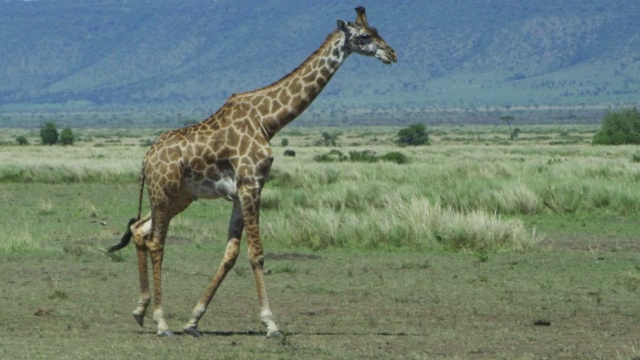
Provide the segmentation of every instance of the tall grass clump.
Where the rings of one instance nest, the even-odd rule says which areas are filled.
[[[543,211],[544,207],[544,201],[538,196],[534,190],[522,183],[517,183],[509,186],[505,186],[493,192],[492,196],[496,204],[496,210],[502,214],[517,214],[534,215]]]
[[[43,247],[41,242],[33,238],[31,231],[26,227],[19,227],[15,228],[7,226],[3,231],[3,235],[0,239],[0,253],[36,253],[42,251]]]
[[[515,161],[507,157],[501,159],[494,155],[484,160],[472,158],[440,163],[436,166],[416,166],[410,170],[423,182],[415,184],[422,195],[443,205],[464,212],[479,209],[504,215],[535,215],[547,213],[560,214],[571,214],[584,212],[603,211],[624,215],[632,213],[638,209],[636,200],[640,201],[640,189],[635,185],[640,179],[640,167],[628,160],[627,153],[632,153],[634,149],[620,149],[620,153],[612,153],[603,149],[597,154],[574,154],[567,158],[555,156],[550,158],[537,156],[525,161]],[[563,155],[572,154],[573,149],[563,149]],[[585,147],[585,152],[593,149]]]
[[[265,235],[277,239],[283,246],[302,247],[321,249],[332,247],[350,247],[370,249],[391,248],[408,248],[421,250],[432,249],[441,249],[471,251],[480,249],[487,250],[513,250],[520,251],[528,249],[535,245],[536,239],[525,231],[522,221],[502,218],[498,215],[480,210],[463,213],[431,203],[425,199],[404,200],[398,197],[385,197],[383,206],[376,207],[372,206],[366,211],[356,212],[346,209],[337,212],[335,207],[322,206],[314,208],[302,208],[280,209],[279,213],[263,223]]]
[[[45,183],[49,184],[78,183],[135,182],[139,176],[142,156],[136,148],[134,152],[127,147],[121,147],[105,149],[96,149],[78,146],[64,147],[35,146],[23,147],[16,146],[5,149],[0,153],[0,183]]]
[[[63,183],[93,183],[122,182],[135,181],[139,176],[139,169],[128,168],[117,164],[109,164],[97,166],[89,164],[85,164],[77,162],[71,163],[33,164],[26,164],[20,167],[12,166],[0,167],[0,183],[5,182],[36,183],[58,184]]]
[[[350,151],[348,155],[344,155],[340,150],[333,149],[327,153],[315,155],[312,159],[317,162],[344,162],[346,161],[355,162],[374,163],[380,161],[392,162],[398,164],[405,164],[410,161],[408,156],[400,152],[396,151],[389,152],[382,155],[377,155],[376,152],[370,150],[356,151]]]

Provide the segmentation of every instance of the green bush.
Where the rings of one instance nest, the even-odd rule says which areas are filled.
[[[404,154],[399,152],[390,152],[381,156],[380,159],[386,161],[394,162],[398,164],[404,164],[409,162],[409,158]]]
[[[56,124],[53,122],[47,122],[42,125],[40,129],[40,135],[42,142],[42,144],[47,145],[53,145],[57,143],[59,135],[58,133]]]
[[[317,141],[315,145],[322,146],[337,146],[338,137],[343,133],[339,132],[331,133],[327,132],[323,132],[322,135],[322,139]]]
[[[28,145],[28,141],[26,137],[24,136],[19,136],[15,139],[19,146],[20,145]]]
[[[60,135],[59,141],[60,140],[61,145],[72,145],[75,141],[76,138],[71,128],[67,127],[68,128],[63,129]]]
[[[376,156],[375,152],[369,150],[365,150],[363,151],[353,151],[349,152],[349,159],[350,161],[359,162],[377,162],[380,158]]]
[[[594,135],[592,142],[595,145],[610,145],[633,144],[640,144],[640,114],[634,106],[633,108],[624,109],[617,111],[608,111],[603,118],[600,131]]]
[[[315,161],[322,162],[340,162],[348,160],[348,157],[341,152],[341,151],[334,149],[327,153],[314,156],[313,158]]]
[[[405,128],[401,129],[398,133],[396,143],[400,145],[406,145],[415,146],[424,145],[429,143],[429,137],[425,125],[421,124],[415,124]]]
[[[367,162],[372,163],[380,160],[385,161],[394,162],[398,164],[404,164],[409,162],[409,158],[401,152],[390,152],[380,156],[376,156],[375,152],[369,150],[359,151],[353,151],[349,152],[349,156],[344,155],[341,151],[334,149],[327,153],[314,156],[314,160],[318,162],[341,162],[345,161],[358,162]]]

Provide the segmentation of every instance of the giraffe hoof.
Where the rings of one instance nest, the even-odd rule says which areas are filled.
[[[157,333],[158,337],[174,337],[174,333],[168,330],[163,330],[165,331],[160,331]]]
[[[202,335],[202,333],[195,327],[187,327],[183,329],[185,332],[193,336],[194,337],[201,337]]]
[[[276,330],[274,331],[268,332],[266,335],[267,338],[278,338],[285,337],[285,335],[282,331],[278,330]]]
[[[139,315],[134,313],[133,316],[136,321],[138,324],[138,325],[142,327],[144,322],[144,315]]]

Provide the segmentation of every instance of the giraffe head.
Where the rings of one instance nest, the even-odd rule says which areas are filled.
[[[384,63],[389,64],[397,61],[397,57],[396,53],[385,41],[378,33],[375,27],[369,26],[364,7],[360,6],[355,9],[357,13],[357,17],[355,23],[349,22],[342,20],[337,20],[337,25],[339,30],[345,33],[347,41],[345,45],[348,51],[358,53],[363,55],[376,57]]]

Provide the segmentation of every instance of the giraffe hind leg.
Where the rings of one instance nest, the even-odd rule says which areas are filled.
[[[147,249],[143,246],[137,246],[138,265],[140,289],[140,297],[136,309],[131,312],[138,325],[142,327],[144,323],[144,318],[149,305],[150,305],[151,297],[149,291],[148,264],[147,266]]]
[[[179,201],[182,199],[177,199],[174,203],[174,207],[169,210],[155,207],[149,223],[149,234],[146,238],[144,243],[152,264],[153,278],[153,301],[154,305],[153,318],[157,328],[157,336],[168,337],[173,336],[165,319],[163,308],[162,285],[162,268],[164,253],[164,245],[171,218],[183,210],[188,206],[189,201]]]
[[[143,326],[144,322],[144,317],[151,301],[151,298],[149,288],[148,265],[148,251],[146,243],[150,235],[151,225],[150,216],[146,216],[131,226],[136,247],[138,263],[140,290],[140,297],[136,309],[131,313],[138,324],[138,325]]]

